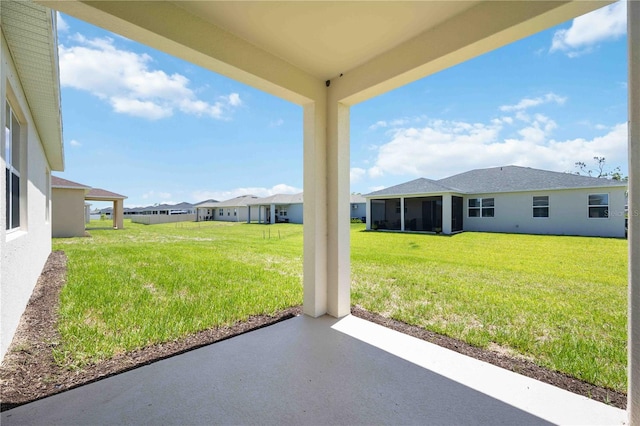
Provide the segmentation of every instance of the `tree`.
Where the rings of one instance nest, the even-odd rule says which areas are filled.
[[[586,163],[580,161],[575,163],[575,165],[579,170],[574,173],[580,175],[586,175],[599,178],[605,178],[614,180],[619,181],[627,181],[629,176],[623,176],[621,172],[621,168],[618,166],[609,171],[605,171],[606,165],[606,161],[605,157],[594,156],[596,171],[589,169]]]

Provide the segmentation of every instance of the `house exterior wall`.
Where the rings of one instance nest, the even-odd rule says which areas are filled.
[[[53,238],[83,237],[85,232],[85,203],[84,199],[85,191],[82,189],[56,188],[52,188],[52,234]]]
[[[237,206],[235,207],[220,207],[215,209],[214,220],[218,221],[237,222],[247,222],[248,216],[248,210],[249,210],[247,206]],[[258,221],[258,209],[256,205],[251,208],[251,221]],[[224,213],[221,217],[219,214],[219,209],[223,209]],[[236,215],[234,215],[234,211],[238,211]]]
[[[366,216],[366,202],[364,203],[351,203],[351,211],[350,215],[351,219],[352,219],[356,218],[361,219]]]
[[[21,169],[20,173],[21,211],[20,229],[7,231],[4,225],[6,220],[5,197],[5,132],[0,132],[0,160],[3,171],[0,175],[1,198],[0,207],[0,252],[1,259],[0,276],[1,281],[0,290],[0,358],[3,357],[13,337],[19,321],[51,250],[50,195],[50,169],[26,99],[4,37],[0,35],[1,43],[0,70],[0,118],[3,127],[6,115],[5,100],[9,100],[21,124]]]
[[[290,223],[303,224],[303,203],[298,204],[293,204],[285,206],[287,209],[287,217]]]
[[[612,237],[625,237],[625,187],[612,187],[607,188],[559,190],[551,190],[535,192],[502,193],[490,194],[475,194],[464,197],[464,231],[568,235]],[[609,218],[588,218],[588,194],[600,194],[609,193]],[[468,208],[468,202],[469,198],[494,198],[495,206],[495,217],[469,217]],[[549,218],[533,218],[533,196],[549,196]]]

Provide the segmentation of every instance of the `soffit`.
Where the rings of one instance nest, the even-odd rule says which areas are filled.
[[[264,1],[153,1],[35,0],[43,4],[239,81],[301,105],[326,97],[325,80],[330,80],[330,97],[347,105],[352,105],[457,64],[605,5],[612,1],[450,1],[381,2],[361,1],[344,2]]]
[[[51,168],[57,171],[64,170],[64,159],[58,70],[57,41],[52,12],[44,7],[30,2],[10,1],[3,0],[1,5],[2,29],[8,45],[32,116]]]
[[[260,48],[323,80],[332,78],[350,70],[428,30],[473,6],[478,1],[378,2],[359,1],[355,2],[320,1],[316,2],[289,2],[217,1],[213,2],[191,1],[179,1],[175,5],[204,20],[226,30]]]

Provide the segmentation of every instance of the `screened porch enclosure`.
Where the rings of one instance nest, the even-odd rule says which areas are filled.
[[[450,232],[458,232],[463,230],[463,208],[464,202],[463,197],[455,196],[438,195],[433,196],[381,199],[371,199],[372,229],[440,233],[446,230],[446,226],[442,226],[447,222],[451,223]],[[450,201],[450,212],[445,206]]]

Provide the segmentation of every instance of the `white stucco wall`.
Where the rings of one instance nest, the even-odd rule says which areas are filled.
[[[216,208],[215,211],[214,220],[218,221],[237,222],[246,222],[248,217],[248,210],[249,210],[247,206],[239,206],[235,207],[224,207]],[[258,221],[258,208],[252,205],[251,212],[251,221]],[[224,215],[220,216],[218,212],[220,208],[224,209]],[[234,216],[234,210],[237,210],[237,215]],[[227,214],[229,209],[230,215]]]
[[[287,217],[290,223],[303,224],[303,204],[301,203],[299,204],[292,204],[287,206]]]
[[[352,218],[356,218],[361,219],[362,217],[366,217],[366,203],[351,203],[350,207],[351,211],[350,216]],[[356,208],[353,207],[355,206]]]
[[[0,284],[0,358],[4,357],[25,307],[51,250],[51,226],[48,216],[50,210],[49,200],[50,180],[48,172],[48,163],[25,98],[4,37],[0,36],[2,42],[0,64],[0,117],[2,128],[5,124],[5,100],[8,96],[22,126],[21,193],[25,201],[21,206],[21,226],[19,230],[9,232],[5,230],[5,171],[4,150],[5,142],[4,131],[0,132],[1,167],[0,180],[1,193],[0,214],[0,253],[1,257]]]
[[[625,237],[624,223],[625,187],[612,188],[580,189],[532,192],[481,194],[464,197],[464,231],[470,231],[566,235],[575,235],[613,237]],[[609,193],[610,218],[588,218],[588,194]],[[495,198],[495,217],[468,217],[468,198]],[[532,206],[533,202],[532,196],[549,196],[549,218],[534,218]]]

